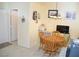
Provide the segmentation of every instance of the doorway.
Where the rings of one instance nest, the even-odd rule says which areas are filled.
[[[18,23],[17,25],[18,19],[18,9],[11,9],[10,12],[10,43],[12,41],[16,41],[17,39],[17,27]]]

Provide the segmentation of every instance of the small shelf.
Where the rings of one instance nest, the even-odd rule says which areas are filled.
[[[62,19],[62,17],[58,16],[49,16],[53,19]]]

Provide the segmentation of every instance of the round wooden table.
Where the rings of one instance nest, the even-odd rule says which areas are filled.
[[[52,52],[56,51],[65,45],[66,42],[64,36],[62,36],[58,33],[59,34],[53,34],[49,36],[45,36],[43,32],[41,32],[39,33],[40,39],[40,44],[42,44],[42,48],[43,50]]]

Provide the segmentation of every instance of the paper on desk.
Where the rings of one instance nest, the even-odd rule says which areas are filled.
[[[74,39],[73,41],[74,43],[79,44],[79,39]]]

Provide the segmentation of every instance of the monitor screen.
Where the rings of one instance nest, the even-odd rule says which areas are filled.
[[[61,25],[57,25],[56,31],[59,31],[61,33],[69,34],[69,26]]]

